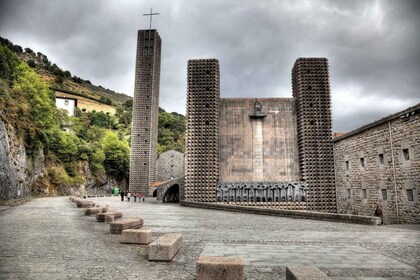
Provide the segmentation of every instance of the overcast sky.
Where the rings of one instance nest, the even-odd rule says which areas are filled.
[[[190,0],[135,0],[90,0],[0,0],[0,36],[7,38],[16,44],[44,53],[61,68],[96,84],[132,96],[134,87],[134,73],[137,30],[149,28],[149,18],[141,15],[149,12],[151,7],[161,15],[153,18],[153,27],[158,29],[162,40],[162,52],[160,106],[166,110],[185,114],[187,60],[193,58],[218,58],[221,70],[221,97],[292,97],[291,70],[295,60],[299,57],[325,57],[329,58],[333,109],[333,131],[348,131],[418,103],[420,98],[420,1],[320,0],[261,1],[217,0],[208,1]]]

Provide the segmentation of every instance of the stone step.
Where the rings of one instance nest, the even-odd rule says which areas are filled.
[[[128,230],[123,230],[121,234],[121,243],[138,244],[148,245],[151,241],[152,231],[147,229],[126,229]]]
[[[172,233],[174,234],[166,234],[160,237],[151,243],[149,244],[148,257],[149,261],[171,261],[180,249],[182,244],[182,234],[178,234]]]
[[[244,264],[242,260],[243,259],[231,257],[207,256],[200,256],[196,264],[197,271],[196,280],[244,280]]]
[[[123,220],[117,221],[115,221],[110,223],[110,230],[111,234],[121,234],[122,231],[128,229],[136,229],[142,227],[144,220],[143,218],[132,218]]]

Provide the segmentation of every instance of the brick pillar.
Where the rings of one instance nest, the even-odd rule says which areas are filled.
[[[333,147],[332,142],[332,130],[331,104],[328,60],[325,58],[298,58],[295,63],[292,72],[293,96],[296,102],[298,133],[299,158],[300,168],[303,179],[308,184],[307,200],[308,210],[328,212],[336,212],[336,201],[334,177]]]
[[[188,201],[212,202],[216,201],[216,188],[219,177],[219,102],[220,98],[219,63],[217,59],[188,60],[187,114],[186,155],[185,198]]]

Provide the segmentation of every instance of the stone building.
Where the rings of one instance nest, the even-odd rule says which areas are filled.
[[[155,180],[157,152],[156,148],[157,144],[158,113],[159,105],[160,66],[161,54],[161,40],[157,31],[153,29],[148,30],[139,30],[138,32],[134,95],[132,119],[131,145],[129,190],[140,192],[146,194],[149,192],[149,187]]]
[[[170,150],[161,154],[157,160],[156,165],[156,181],[161,182],[172,180],[176,178],[183,177],[184,175],[184,154],[180,152],[174,150]]]
[[[373,216],[379,203],[382,210],[385,223],[420,223],[420,204],[419,200],[420,190],[420,104],[359,128],[340,137],[334,138],[334,148],[336,172],[337,204],[338,213],[354,213]]]
[[[186,157],[185,200],[190,201],[232,203],[268,207],[296,209],[305,209],[332,212],[336,211],[331,131],[331,108],[328,63],[326,58],[299,58],[292,71],[293,98],[220,98],[219,71],[219,62],[215,59],[188,60]]]

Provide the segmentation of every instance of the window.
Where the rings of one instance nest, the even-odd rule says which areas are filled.
[[[309,107],[312,108],[313,107],[313,103],[309,103]]]
[[[144,154],[147,154],[146,150],[145,152],[144,150]]]
[[[208,87],[206,87],[206,91],[209,91],[211,89]]]
[[[310,70],[307,70],[306,73],[309,74],[310,74]]]
[[[407,196],[407,200],[410,201],[414,201],[414,196],[413,189],[408,189],[406,190]]]
[[[363,199],[367,199],[367,189],[362,189]]]
[[[311,120],[310,123],[310,125],[314,125],[315,121],[314,123],[314,120]]]
[[[350,199],[351,199],[351,189],[347,189],[347,198]]]
[[[209,121],[205,121],[205,124],[208,125],[209,125]]]
[[[209,108],[210,106],[207,102],[205,106],[207,108]]]
[[[380,154],[378,155],[379,159],[379,164],[382,165],[384,164],[384,154]]]
[[[147,164],[148,163],[144,163],[145,167]]]
[[[383,200],[387,200],[387,189],[383,189],[381,190],[382,194],[382,198]]]
[[[363,170],[365,167],[365,161],[363,157],[361,158],[360,159],[360,165]]]
[[[349,161],[347,161],[349,160],[345,161],[345,169],[347,173],[349,170]]]
[[[69,105],[69,101],[67,100],[65,100],[64,105],[67,106]]]
[[[403,159],[406,161],[410,160],[409,151],[409,149],[407,148],[402,150],[403,154]]]
[[[308,87],[308,90],[311,90],[312,88],[312,86],[310,84]]]
[[[206,70],[206,74],[210,74],[210,71],[208,70]]]

